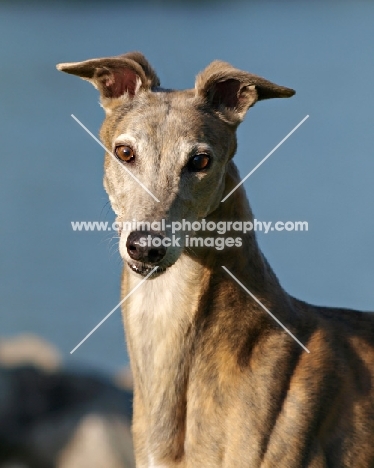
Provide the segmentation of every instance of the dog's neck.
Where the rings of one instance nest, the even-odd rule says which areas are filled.
[[[141,454],[141,459],[149,459],[149,463],[143,466],[155,466],[151,460],[167,457],[177,460],[183,456],[186,414],[186,394],[190,358],[194,333],[193,321],[198,309],[199,299],[207,269],[184,253],[178,261],[157,278],[145,281],[133,295],[124,303],[123,312],[127,343],[134,382],[134,398],[140,403],[134,406],[134,434],[144,442],[143,447],[148,447],[149,452]],[[123,295],[133,289],[141,280],[125,269],[123,277]],[[136,414],[137,408],[141,408],[144,414]],[[147,427],[141,425],[147,420]]]
[[[231,230],[225,233],[223,237],[239,238],[241,243],[241,247],[233,246],[218,250],[211,248],[209,252],[207,250],[201,260],[208,266],[213,273],[225,266],[238,279],[246,277],[246,285],[253,293],[257,293],[261,296],[266,295],[269,288],[277,291],[281,290],[278,280],[259,248],[254,229],[244,233],[239,231],[235,231],[231,226]],[[219,203],[218,207],[208,216],[207,220],[217,223],[221,221],[225,222],[229,221],[241,223],[249,222],[253,222],[253,214],[248,202],[243,186],[239,186],[224,202]],[[229,193],[241,181],[237,169],[233,162],[230,161],[226,175],[225,193]]]

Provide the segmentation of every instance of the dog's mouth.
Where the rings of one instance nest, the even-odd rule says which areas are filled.
[[[152,279],[162,274],[166,271],[167,267],[161,267],[159,266],[136,262],[127,262],[128,267],[134,272],[139,275],[143,277],[148,277],[146,276],[150,275],[149,278]],[[151,275],[149,274],[154,270],[155,270]],[[157,268],[156,270],[154,269]]]

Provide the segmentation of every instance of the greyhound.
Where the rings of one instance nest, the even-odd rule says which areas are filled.
[[[139,287],[123,304],[123,317],[134,382],[133,434],[137,467],[182,468],[374,468],[374,314],[343,309],[312,306],[286,294],[259,248],[253,230],[242,235],[240,242],[224,233],[224,248],[218,249],[204,241],[219,238],[217,233],[202,231],[203,245],[194,248],[186,241],[197,235],[194,222],[244,222],[254,220],[243,187],[238,187],[224,203],[220,202],[241,180],[232,159],[237,147],[236,130],[250,107],[264,99],[290,97],[295,91],[238,69],[223,61],[214,61],[197,76],[194,89],[179,91],[161,88],[157,75],[143,55],[133,51],[120,56],[59,64],[58,69],[90,81],[99,91],[106,116],[100,132],[101,139],[106,148],[104,185],[121,227],[119,249],[123,260],[122,297]],[[172,226],[182,221],[186,223],[186,236],[172,244],[163,242],[172,238]],[[309,354],[265,312],[264,306],[307,348]],[[145,231],[128,226],[133,218],[152,226]]]

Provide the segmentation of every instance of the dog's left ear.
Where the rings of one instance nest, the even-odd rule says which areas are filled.
[[[243,119],[248,109],[258,101],[271,98],[292,97],[296,92],[292,89],[277,85],[265,79],[258,76],[235,68],[226,62],[218,61],[214,61],[204,70],[197,76],[195,86],[196,94],[204,99],[208,105],[216,111],[223,120],[232,125],[238,125]]]
[[[83,79],[90,81],[100,92],[104,107],[108,100],[126,95],[132,99],[141,89],[146,90],[150,90],[160,85],[160,80],[145,57],[140,52],[131,52],[123,55],[112,57],[93,59],[80,62],[58,64],[57,69],[67,73],[76,75]]]

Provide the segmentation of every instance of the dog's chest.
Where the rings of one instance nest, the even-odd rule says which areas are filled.
[[[166,385],[166,382],[160,382],[160,375],[170,379],[173,374],[172,369],[180,363],[187,334],[190,328],[197,305],[201,286],[202,268],[186,256],[182,256],[178,262],[157,278],[144,281],[128,300],[125,311],[126,332],[132,358],[141,376],[141,380],[146,383],[149,391],[156,385]],[[128,281],[130,291],[139,283],[140,279],[131,274]],[[171,369],[167,374],[164,369]]]

